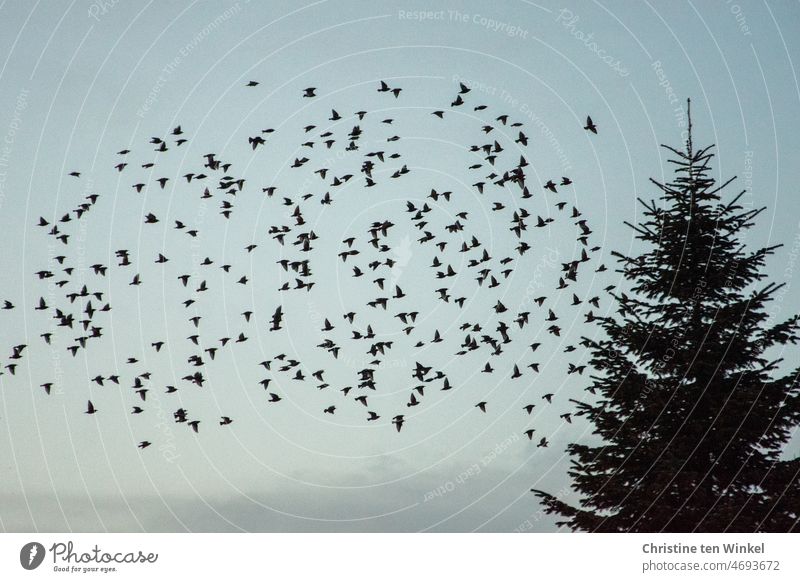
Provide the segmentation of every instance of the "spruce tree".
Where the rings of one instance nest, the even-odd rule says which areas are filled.
[[[631,227],[645,250],[638,257],[615,253],[627,292],[611,293],[619,308],[615,316],[599,318],[602,340],[584,338],[590,353],[592,402],[575,402],[579,413],[587,417],[601,441],[597,446],[571,443],[567,448],[572,464],[569,474],[580,497],[577,508],[536,489],[547,513],[560,515],[558,523],[579,532],[728,532],[791,531],[797,528],[800,511],[800,461],[781,458],[790,434],[800,421],[798,369],[786,374],[775,354],[782,346],[798,342],[798,316],[776,324],[766,310],[781,285],[763,282],[765,261],[779,245],[747,251],[744,236],[764,208],[746,209],[740,202],[744,191],[724,202],[722,193],[736,178],[718,184],[711,175],[712,147],[694,148],[690,115],[688,138],[683,150],[661,145],[669,151],[675,174],[668,184],[650,180],[660,191],[658,201],[642,202],[644,218]]]

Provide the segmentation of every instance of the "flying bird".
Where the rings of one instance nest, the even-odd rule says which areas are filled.
[[[129,198],[147,197],[147,211],[132,201],[128,207],[132,223],[148,225],[137,245],[115,251],[115,261],[107,265],[100,248],[84,248],[81,227],[108,216],[109,202],[95,193],[60,199],[49,217],[40,216],[34,233],[58,250],[31,269],[35,289],[28,303],[11,296],[0,304],[4,328],[14,332],[20,309],[50,350],[88,357],[90,390],[115,390],[137,423],[153,421],[160,407],[144,406],[148,390],[165,405],[179,393],[181,404],[172,417],[197,433],[204,421],[204,438],[241,417],[189,415],[186,409],[203,410],[227,365],[259,366],[265,375],[241,388],[265,394],[262,405],[279,403],[286,388],[316,399],[322,414],[372,423],[376,431],[401,431],[410,412],[437,410],[436,395],[448,391],[448,406],[458,406],[474,379],[461,380],[475,371],[515,380],[540,372],[540,363],[517,358],[529,347],[549,360],[555,352],[573,354],[565,365],[567,376],[585,374],[576,325],[600,320],[600,298],[581,295],[583,272],[592,269],[600,278],[607,268],[593,263],[601,249],[594,244],[591,211],[563,189],[581,180],[541,168],[533,172],[533,137],[522,116],[501,104],[477,103],[467,83],[453,83],[450,95],[417,114],[407,108],[405,89],[382,80],[371,89],[401,108],[370,110],[326,92],[324,110],[305,109],[297,122],[278,125],[269,116],[253,127],[242,127],[241,144],[256,165],[237,147],[194,153],[176,148],[191,138],[181,125],[116,152],[114,167]],[[456,127],[453,156],[475,201],[434,174],[419,173],[416,157],[427,155],[422,142],[410,140],[405,123],[412,118],[448,140]],[[559,228],[575,240],[574,253],[552,260],[554,269],[541,269],[520,304],[513,297],[514,276],[528,268],[522,258],[543,250]],[[137,349],[100,366],[104,346],[134,340],[107,331],[140,304],[142,317],[166,317],[168,337],[154,327],[137,328]],[[294,152],[271,178],[247,169],[267,161],[271,145]],[[30,352],[19,342],[8,351],[0,372],[13,376]],[[575,412],[543,405],[535,420],[559,415],[568,430]],[[293,406],[266,407],[265,414],[292,415]],[[316,98],[316,88],[307,86],[295,99]],[[224,231],[234,244],[218,246],[215,233]],[[176,381],[164,371],[165,357],[177,369]],[[508,238],[487,236],[484,219],[495,233],[507,232]],[[38,384],[49,395],[59,379]],[[522,425],[515,428],[532,440],[535,430]],[[584,129],[596,134],[597,127],[588,115]],[[546,334],[537,338],[536,324],[544,321]],[[258,229],[248,229],[246,220],[258,218]],[[471,112],[469,126],[456,111]],[[486,211],[477,219],[473,201]],[[98,412],[89,399],[85,414]],[[486,400],[473,405],[486,414]],[[271,296],[276,290],[282,295],[277,306]],[[536,405],[521,406],[529,417]],[[393,387],[411,383],[400,395]],[[452,358],[454,367],[435,367]],[[491,320],[479,311],[489,305]],[[540,397],[552,404],[552,392]]]

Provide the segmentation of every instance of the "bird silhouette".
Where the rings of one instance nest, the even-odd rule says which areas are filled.
[[[193,140],[190,121],[123,149],[112,148],[107,172],[125,185],[116,204],[128,198],[140,204],[131,216],[146,236],[118,245],[111,263],[93,248],[77,248],[78,225],[103,219],[111,203],[99,194],[80,195],[67,206],[33,220],[37,234],[59,251],[31,270],[36,288],[29,303],[9,294],[0,306],[4,317],[26,309],[36,312],[36,341],[91,361],[84,382],[96,391],[123,386],[124,412],[151,419],[164,401],[198,402],[219,394],[216,384],[232,362],[250,364],[262,374],[245,379],[246,388],[264,392],[266,404],[278,404],[286,390],[305,390],[323,413],[345,418],[355,409],[379,430],[388,430],[388,417],[398,434],[408,417],[431,406],[469,406],[472,371],[496,375],[499,390],[515,390],[528,399],[536,385],[516,380],[548,371],[553,353],[571,354],[565,368],[570,382],[581,382],[586,369],[574,326],[600,319],[600,295],[588,298],[581,276],[585,271],[603,274],[608,268],[598,262],[590,214],[570,187],[580,175],[546,168],[529,147],[534,141],[528,120],[499,105],[476,102],[476,92],[462,82],[453,85],[448,95],[425,110],[404,109],[408,94],[391,79],[367,86],[368,99],[395,107],[362,108],[326,91],[324,111],[303,110],[296,123],[261,122],[234,135],[258,168],[269,163],[276,144],[293,152],[281,171],[268,178],[247,170],[233,147],[206,153],[176,148]],[[167,316],[169,336],[148,331],[141,348],[104,369],[90,357],[112,342],[107,326],[126,309],[152,297],[160,300],[152,315],[178,308],[180,317]],[[465,156],[452,158],[462,169],[467,190],[420,171],[413,155],[424,146],[408,138],[407,120],[430,126],[441,137],[454,127]],[[537,268],[534,261],[558,227],[575,240],[574,252],[554,262],[552,281],[533,283],[520,304],[515,299],[515,276]],[[180,407],[173,416],[202,439],[233,422],[231,416],[191,417]],[[29,351],[19,342],[2,363],[2,372],[13,377]],[[216,228],[249,233],[222,251],[212,240]],[[568,427],[575,412],[544,405],[535,419],[559,416]],[[349,214],[334,237],[323,223],[338,212]],[[62,382],[39,376],[34,382],[48,394]],[[293,93],[295,102],[317,97],[316,86]],[[491,416],[501,408],[482,401],[473,406]],[[330,299],[340,295],[343,317],[330,312]],[[263,216],[265,228],[251,229],[245,220]],[[179,369],[175,379],[162,376],[170,361]],[[267,414],[292,414],[290,406],[274,406]],[[545,352],[533,363],[525,356],[528,348]],[[454,366],[440,369],[431,363],[452,357]],[[487,236],[480,210],[487,214],[493,235]],[[597,127],[588,115],[584,129],[597,135]],[[238,89],[258,87],[259,81],[239,82]],[[458,111],[467,112],[474,125],[467,127]],[[153,379],[139,368],[153,362]],[[68,173],[80,183],[87,178],[78,170]],[[409,390],[391,389],[411,378]],[[89,400],[85,414],[98,412]],[[167,161],[181,159],[180,171]],[[552,404],[552,392],[540,397]],[[127,241],[124,230],[113,235]],[[531,416],[533,403],[522,407]],[[534,428],[523,432],[532,441]]]

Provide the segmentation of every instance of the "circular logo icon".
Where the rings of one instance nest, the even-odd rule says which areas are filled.
[[[23,546],[20,552],[20,562],[23,568],[27,570],[33,570],[40,566],[45,557],[45,549],[43,545],[37,542],[29,542]]]

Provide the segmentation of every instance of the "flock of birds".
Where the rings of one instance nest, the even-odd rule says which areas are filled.
[[[599,261],[587,267],[600,248],[591,243],[592,229],[578,208],[564,200],[552,201],[556,218],[538,216],[526,208],[532,200],[569,190],[573,180],[563,175],[534,185],[526,173],[526,150],[530,139],[523,124],[506,114],[490,114],[486,105],[475,103],[469,87],[461,83],[449,107],[423,113],[431,123],[440,123],[453,112],[469,109],[471,115],[492,119],[482,124],[479,142],[468,146],[472,192],[456,192],[433,188],[406,201],[403,215],[381,216],[362,235],[323,243],[307,218],[312,209],[335,204],[344,188],[360,184],[364,192],[379,191],[384,181],[400,180],[413,171],[403,160],[401,135],[364,137],[392,130],[392,118],[375,119],[368,111],[331,112],[325,130],[312,123],[306,126],[298,150],[305,153],[287,164],[287,172],[311,173],[319,192],[293,197],[274,184],[256,184],[234,173],[234,163],[212,152],[201,157],[194,169],[176,180],[203,200],[218,202],[221,219],[230,221],[236,214],[237,196],[252,195],[283,210],[273,216],[286,219],[270,226],[263,238],[241,249],[242,258],[276,249],[281,256],[273,268],[287,280],[277,289],[282,293],[309,293],[314,286],[315,248],[338,245],[337,262],[374,295],[360,310],[325,315],[320,327],[319,357],[336,361],[342,351],[354,350],[371,358],[347,386],[331,386],[326,379],[326,370],[304,364],[296,354],[277,352],[256,363],[264,375],[257,388],[268,406],[279,406],[286,396],[282,386],[311,383],[331,399],[318,413],[332,416],[345,404],[363,410],[365,422],[384,422],[399,432],[431,391],[457,390],[457,382],[435,362],[424,362],[425,346],[443,343],[452,347],[453,357],[473,354],[482,360],[482,373],[503,375],[510,382],[539,372],[540,363],[533,361],[541,342],[530,343],[531,329],[541,324],[552,337],[562,335],[552,298],[536,296],[525,311],[505,305],[500,297],[521,258],[533,248],[530,232],[548,228],[559,216],[573,224],[580,253],[562,266],[555,290],[572,296],[568,306],[586,310],[585,322],[593,322],[600,297],[580,297],[570,289],[582,269],[607,270]],[[144,260],[128,249],[116,249],[114,264],[91,263],[88,283],[76,281],[72,239],[76,220],[88,217],[102,198],[92,193],[64,215],[38,219],[38,227],[62,249],[49,266],[35,272],[36,279],[61,291],[46,301],[44,293],[32,306],[50,322],[37,340],[50,344],[56,336],[64,338],[73,357],[102,341],[113,303],[100,283],[110,270],[119,271],[134,289],[148,284],[135,267]],[[130,414],[146,414],[149,391],[159,389],[170,395],[205,385],[207,367],[223,352],[245,344],[262,320],[265,332],[276,333],[292,325],[282,302],[259,314],[253,305],[241,311],[240,330],[220,339],[204,332],[204,309],[211,309],[205,299],[212,288],[202,270],[221,269],[228,284],[248,286],[251,279],[238,273],[233,261],[223,264],[207,256],[200,264],[200,273],[170,273],[182,295],[175,300],[186,312],[190,332],[184,341],[191,352],[181,383],[160,386],[151,371],[137,369],[144,357],[141,353],[128,356],[122,373],[92,372],[85,381],[100,387],[114,385],[130,389]],[[485,321],[464,321],[446,336],[438,328],[426,336],[418,324],[421,319],[419,295],[461,311],[469,295],[451,283],[458,277],[483,297],[491,297],[496,327],[486,327]],[[170,177],[156,177],[160,156],[185,144],[190,139],[179,125],[168,136],[153,137],[146,152],[119,151],[115,167],[122,177],[149,173],[151,180],[131,179],[131,195],[166,189]],[[404,410],[378,411],[371,401],[380,384],[376,372],[398,343],[399,336],[417,356],[406,378],[409,384]],[[396,229],[419,233],[414,243],[429,260],[432,285],[416,286],[412,293],[401,288],[393,270],[396,264],[389,238]],[[458,206],[464,195],[490,199],[493,221],[506,226],[518,244],[497,256],[470,229],[470,214]],[[358,157],[360,176],[320,166],[314,153],[342,150]],[[168,220],[149,210],[141,218],[145,232],[155,224],[184,233],[188,243],[200,235],[200,227],[183,218]],[[195,417],[177,403],[170,411],[174,420],[197,433],[209,423],[224,428],[234,423],[235,413],[212,419]],[[532,360],[503,370],[496,359],[516,339],[526,344]],[[26,342],[14,346],[0,373],[12,374],[26,354]],[[275,129],[268,127],[247,138],[252,152],[268,148]],[[393,335],[369,319],[371,313],[390,313],[401,333]],[[452,220],[438,228],[434,223],[432,206],[445,206]],[[554,393],[543,393],[539,402],[525,403],[520,413],[530,416],[538,403],[553,403]],[[398,100],[403,89],[381,82],[376,91]],[[167,339],[153,336],[149,344],[155,354],[163,354]],[[160,252],[151,261],[169,270],[169,257]],[[89,398],[84,413],[90,415],[104,413]],[[586,366],[570,362],[567,374],[583,374]],[[480,400],[473,405],[480,414],[491,410],[488,400]],[[154,436],[142,435],[137,445],[143,449],[151,446]],[[316,99],[316,87],[305,88],[302,99]],[[596,135],[597,127],[589,116],[583,129]],[[47,380],[39,386],[49,396],[55,381]],[[133,162],[137,155],[154,155],[154,161]],[[539,447],[549,446],[547,436],[535,437]],[[536,429],[528,427],[523,433],[533,442]],[[9,300],[4,300],[4,311],[18,308]],[[572,422],[571,411],[558,415],[566,422]],[[576,352],[579,346],[567,345],[564,352]],[[80,169],[68,174],[80,181]],[[515,137],[510,145],[503,137]]]

